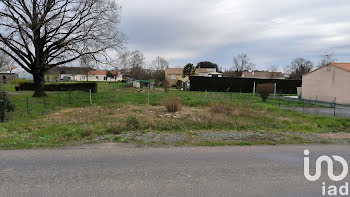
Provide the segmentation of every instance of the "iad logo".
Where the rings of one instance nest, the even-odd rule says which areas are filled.
[[[310,175],[310,161],[309,157],[308,157],[310,153],[309,150],[305,150],[304,153],[305,157],[304,158],[304,175],[306,179],[313,182],[318,180],[321,176],[322,171],[322,167],[321,164],[326,161],[327,167],[328,176],[332,181],[336,182],[344,180],[348,174],[348,164],[345,159],[339,156],[335,155],[333,155],[331,159],[331,157],[327,156],[321,156],[316,160],[316,164],[315,175]],[[348,196],[349,194],[349,183],[347,182],[343,185],[339,186],[333,185],[326,186],[326,182],[323,182],[321,188],[322,186],[322,196],[338,196],[336,195],[344,196]],[[340,163],[342,166],[342,172],[339,176],[334,175],[334,162],[335,161]],[[332,158],[334,159],[334,161],[333,162]]]
[[[326,162],[327,163],[328,171],[328,176],[331,180],[336,182],[344,180],[345,178],[348,174],[348,165],[345,159],[339,156],[335,155],[332,156],[334,160],[341,163],[343,168],[343,169],[342,173],[338,176],[334,176],[333,160],[328,156],[320,156],[316,161],[316,171],[314,176],[310,175],[310,161],[309,157],[308,157],[310,153],[309,150],[305,150],[303,154],[307,157],[304,157],[304,175],[306,179],[313,182],[313,181],[317,181],[321,176],[322,171],[321,166],[322,162]]]

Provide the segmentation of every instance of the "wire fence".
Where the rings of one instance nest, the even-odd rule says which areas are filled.
[[[37,98],[31,97],[32,92],[16,93],[10,96],[16,106],[14,112],[6,115],[8,119],[14,118],[33,117],[55,111],[64,108],[81,107],[88,106],[92,104],[100,105],[104,106],[128,104],[149,105],[159,105],[162,100],[171,97],[180,97],[184,105],[193,106],[207,105],[213,102],[219,102],[239,104],[247,102],[252,103],[263,103],[258,94],[233,92],[190,92],[175,90],[171,90],[166,93],[161,89],[153,90],[146,89],[124,88],[119,84],[110,84],[99,86],[97,93],[77,91],[59,92],[48,92],[47,97]],[[336,105],[336,97],[333,102],[322,102],[315,97],[308,99],[301,99],[296,96],[278,94],[270,96],[266,103],[267,105],[271,105],[286,109],[297,111],[304,114],[309,114],[317,116],[331,116],[345,118],[350,118],[350,106]],[[5,120],[5,113],[0,111],[0,120]],[[2,107],[1,102],[0,107]]]

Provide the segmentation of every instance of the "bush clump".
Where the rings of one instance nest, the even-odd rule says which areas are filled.
[[[45,84],[45,91],[82,91],[89,92],[91,89],[92,93],[97,93],[97,87],[98,87],[96,82],[80,82],[78,83],[61,83]],[[19,89],[22,90],[34,90],[34,83],[20,83],[19,85]]]
[[[182,106],[181,99],[179,98],[173,98],[170,97],[162,99],[160,103],[162,103],[160,104],[166,107],[164,108],[166,108],[168,112],[172,112],[173,113],[181,110]]]
[[[14,111],[15,107],[14,105],[9,98],[6,92],[0,88],[0,122],[4,122],[5,120],[5,116],[6,112],[9,112]]]
[[[215,103],[215,102],[210,104],[210,112],[212,113],[225,114],[230,115],[234,110],[232,105],[223,103]]]
[[[133,116],[129,116],[126,121],[127,126],[131,128],[132,129],[138,129],[139,127],[139,121],[137,117]]]
[[[264,103],[265,102],[266,102],[270,94],[274,92],[274,84],[270,83],[267,83],[263,84],[258,84],[257,87],[257,91],[262,99]]]

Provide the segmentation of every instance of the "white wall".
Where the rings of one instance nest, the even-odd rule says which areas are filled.
[[[332,102],[336,97],[336,103],[343,104],[350,104],[350,73],[335,67],[330,66],[328,67],[324,67],[309,74],[303,77],[302,94],[302,99],[309,99],[316,100],[316,96],[318,101]]]
[[[115,78],[107,78],[107,80],[105,75],[89,75],[87,81],[87,75],[77,75],[65,74],[61,74],[59,78],[63,80],[65,76],[66,77],[70,77],[71,79],[71,81],[84,81],[101,82],[111,82],[122,81],[122,74],[117,74],[119,75]]]

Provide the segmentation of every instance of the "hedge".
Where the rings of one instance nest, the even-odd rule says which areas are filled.
[[[95,82],[89,82],[87,83],[61,83],[49,84],[45,84],[45,91],[82,91],[89,92],[91,88],[92,93],[97,93],[97,83]],[[20,83],[19,88],[19,90],[34,90],[34,83]]]
[[[265,79],[261,79],[239,78],[215,77],[190,77],[190,91],[208,91],[225,92],[223,91],[248,93],[253,92],[254,81],[257,87],[258,84],[270,83],[277,84],[277,93],[286,94],[297,94],[297,88],[302,86],[302,80],[295,80]]]

